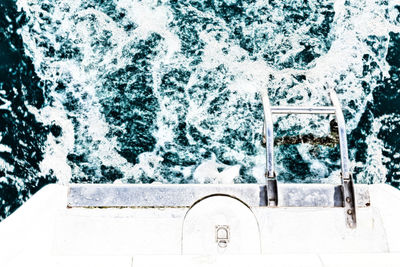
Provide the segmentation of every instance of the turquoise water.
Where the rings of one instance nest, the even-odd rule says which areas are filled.
[[[155,181],[165,183],[260,183],[264,182],[265,150],[261,145],[263,113],[259,90],[268,90],[273,105],[329,105],[328,94],[325,85],[335,88],[342,104],[348,128],[349,147],[355,179],[362,183],[388,182],[399,188],[400,147],[398,143],[400,114],[399,80],[400,70],[400,1],[135,1],[23,0],[17,1],[5,0],[0,3],[0,115],[0,218],[4,218],[44,185],[50,183],[150,183]],[[308,144],[278,146],[275,150],[278,180],[285,182],[306,182],[339,183],[339,147],[315,146]],[[282,116],[274,117],[277,136],[304,134],[324,135],[329,132],[329,116]]]

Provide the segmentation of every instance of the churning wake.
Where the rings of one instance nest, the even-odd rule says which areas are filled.
[[[73,182],[106,183],[116,182],[131,183],[251,183],[264,181],[265,150],[261,144],[263,115],[259,90],[268,90],[272,105],[331,105],[325,85],[335,88],[342,104],[347,124],[350,154],[357,182],[367,183],[388,181],[396,183],[400,176],[400,148],[395,140],[399,135],[400,108],[399,91],[400,1],[243,1],[237,0],[215,1],[154,1],[18,0],[17,5],[26,15],[26,23],[18,30],[23,42],[24,53],[32,60],[35,72],[40,79],[44,102],[41,106],[27,105],[27,110],[47,129],[41,150],[43,156],[32,176],[53,177],[63,183]],[[339,147],[299,144],[277,146],[275,150],[278,179],[283,182],[339,182]],[[319,136],[329,134],[329,116],[312,115],[292,116],[274,116],[276,136],[313,134]],[[7,145],[2,144],[0,150],[7,151]],[[13,168],[4,161],[3,168]]]

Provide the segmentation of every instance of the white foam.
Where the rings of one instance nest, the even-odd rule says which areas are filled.
[[[214,155],[212,159],[202,162],[195,170],[193,174],[194,180],[198,183],[213,183],[230,184],[234,184],[234,179],[239,177],[240,165],[229,166],[221,163],[217,163]],[[220,171],[219,169],[224,169]]]
[[[28,110],[35,115],[36,119],[46,125],[50,125],[54,124],[60,126],[62,130],[62,133],[60,137],[55,137],[52,135],[48,135],[45,145],[44,158],[40,163],[41,175],[45,176],[51,170],[61,184],[68,184],[71,178],[71,167],[68,165],[67,156],[69,152],[73,151],[74,145],[74,130],[71,121],[66,118],[65,112],[62,112],[62,108],[58,108],[47,106],[40,110],[38,110],[32,106],[28,106]]]
[[[30,20],[21,32],[27,55],[32,58],[37,74],[41,79],[53,82],[49,95],[52,100],[40,111],[31,110],[39,121],[47,125],[56,124],[62,127],[62,136],[56,138],[49,134],[46,145],[44,159],[40,165],[43,175],[53,169],[57,178],[65,183],[74,175],[83,176],[82,170],[67,160],[68,153],[85,154],[89,165],[101,164],[117,167],[125,176],[120,180],[140,182],[140,175],[154,176],[158,181],[172,182],[162,175],[162,151],[175,142],[175,131],[180,122],[178,115],[186,112],[186,128],[193,127],[201,134],[209,139],[207,144],[197,144],[193,137],[186,133],[189,146],[197,146],[200,153],[210,152],[217,148],[222,150],[220,157],[197,162],[192,166],[174,166],[170,170],[178,170],[188,179],[192,174],[195,182],[217,182],[230,183],[239,176],[240,165],[229,166],[220,163],[224,158],[250,168],[257,181],[264,182],[262,167],[265,161],[265,153],[256,136],[262,132],[262,114],[258,109],[261,100],[255,96],[259,90],[269,90],[273,105],[329,105],[328,93],[324,85],[336,88],[345,111],[349,133],[356,128],[368,102],[372,100],[373,90],[366,92],[360,83],[365,82],[373,89],[382,77],[388,77],[389,64],[385,61],[390,31],[399,32],[398,12],[394,7],[400,1],[394,0],[386,5],[375,1],[363,0],[346,5],[344,0],[322,2],[334,6],[335,15],[327,40],[322,37],[309,37],[312,19],[300,25],[284,21],[285,10],[268,6],[268,12],[260,11],[266,4],[261,0],[247,5],[245,13],[255,12],[261,19],[247,25],[241,21],[237,22],[256,50],[253,55],[241,47],[238,40],[232,39],[233,29],[213,12],[204,12],[190,5],[184,11],[215,22],[204,27],[195,28],[204,44],[200,63],[195,66],[190,65],[191,60],[182,51],[182,43],[177,34],[179,29],[170,25],[176,19],[172,10],[165,2],[147,1],[115,0],[116,9],[126,14],[125,19],[138,25],[131,31],[126,31],[98,7],[84,9],[85,1],[67,0],[55,5],[51,13],[41,10],[42,0],[18,0],[18,7],[24,9]],[[118,153],[119,144],[116,138],[107,136],[111,129],[116,129],[115,125],[109,125],[102,112],[101,100],[113,97],[112,88],[104,88],[104,76],[132,63],[131,55],[136,51],[125,51],[140,40],[144,40],[154,33],[159,34],[162,38],[150,70],[153,80],[152,88],[159,105],[153,134],[157,143],[154,150],[139,155],[137,164],[130,163]],[[383,181],[385,172],[382,141],[378,138],[375,124],[373,133],[366,137],[368,145],[368,166],[362,174],[366,182],[372,176],[377,178],[373,181]],[[279,127],[283,132],[301,126],[300,133],[312,133],[319,135],[329,132],[329,121],[317,116],[290,116],[279,118]],[[178,97],[166,97],[161,90],[162,76],[174,69],[190,72],[189,83],[179,85],[185,89]],[[336,174],[331,172],[327,165],[314,157],[307,146],[300,145],[299,150],[303,160],[309,164],[312,176],[329,176],[328,180],[335,180]],[[58,50],[66,39],[78,47],[80,54],[69,59],[60,60],[46,55],[46,49],[36,43],[40,39]],[[320,56],[307,65],[295,64],[294,59],[304,48],[299,41],[310,43]],[[225,143],[229,131],[235,131],[257,144],[255,154],[243,150],[246,142],[232,134],[229,140],[233,145]],[[363,74],[363,55],[368,53],[377,65],[367,75]],[[311,15],[319,24],[324,18],[319,9],[319,2],[310,1]],[[76,98],[78,103],[74,110],[68,112],[63,105],[69,101],[68,97]],[[96,44],[104,35],[104,30],[112,33],[107,38],[111,46]],[[227,97],[218,111],[210,112],[214,102],[223,97]],[[262,55],[275,50],[274,64],[267,63]],[[375,45],[367,45],[366,40],[373,34],[380,38]],[[180,158],[187,158],[186,149],[174,147]],[[66,86],[65,92],[56,91],[56,85],[61,80]],[[38,15],[39,11],[52,19],[48,25]],[[286,172],[281,162],[276,162],[278,172]],[[306,79],[300,82],[294,77],[304,75]],[[285,148],[276,148],[276,153],[285,153]],[[283,67],[283,62],[292,63],[293,67]],[[214,89],[205,90],[206,83]],[[236,3],[230,0],[224,2],[229,5]],[[277,161],[282,160],[285,156],[278,156]],[[221,8],[217,2],[214,8]]]
[[[11,148],[9,146],[2,144],[0,144],[0,152],[4,152],[11,153]]]

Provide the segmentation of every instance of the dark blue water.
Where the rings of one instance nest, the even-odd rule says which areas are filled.
[[[386,182],[400,188],[400,146],[398,141],[400,117],[400,7],[391,1],[282,1],[164,1],[78,1],[34,0],[20,1],[2,0],[0,6],[0,218],[5,218],[44,185],[55,182],[104,183],[150,183],[155,181],[166,183],[262,183],[266,152],[261,145],[263,113],[259,90],[268,90],[273,105],[329,105],[325,84],[335,88],[342,103],[348,128],[349,148],[356,181],[363,183]],[[320,145],[280,145],[275,149],[278,179],[283,182],[339,182],[339,148]],[[277,136],[307,134],[322,136],[329,132],[329,116],[284,116],[274,117]]]

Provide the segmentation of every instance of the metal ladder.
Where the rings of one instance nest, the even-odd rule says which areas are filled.
[[[321,107],[304,107],[284,106],[270,107],[268,92],[265,90],[261,92],[264,114],[264,135],[266,146],[266,171],[267,205],[271,207],[277,207],[279,203],[278,194],[278,187],[274,164],[274,138],[272,114],[334,114],[338,125],[341,166],[341,184],[343,200],[343,205],[345,212],[346,223],[349,228],[356,228],[356,218],[354,185],[352,175],[349,169],[349,162],[347,141],[344,116],[343,115],[338,98],[335,91],[330,89],[329,94],[333,106]]]

